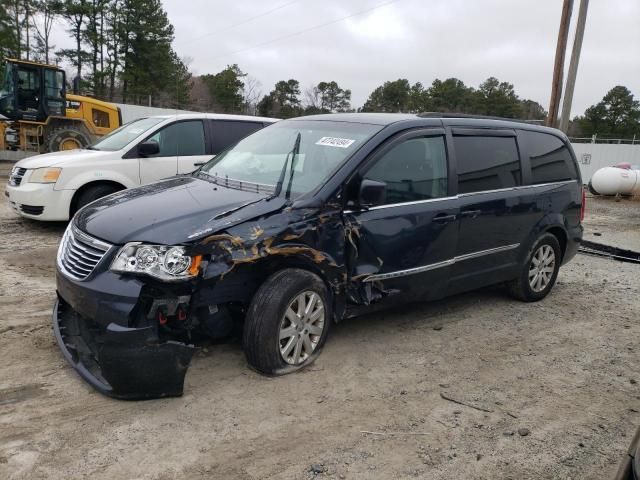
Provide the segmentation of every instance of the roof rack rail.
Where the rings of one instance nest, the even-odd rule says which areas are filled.
[[[425,118],[465,118],[474,119],[497,120],[515,122],[525,123],[530,124],[540,124],[544,122],[543,120],[533,120],[510,118],[494,116],[490,116],[473,114],[460,113],[442,112],[422,112],[417,115],[418,117]]]

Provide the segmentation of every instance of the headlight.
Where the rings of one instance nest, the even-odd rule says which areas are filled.
[[[185,248],[181,246],[150,245],[135,242],[127,244],[120,249],[112,263],[110,269],[112,271],[124,273],[145,274],[166,281],[171,281],[187,279],[197,276],[202,258],[200,255],[192,257],[186,254]]]
[[[58,179],[62,171],[62,168],[54,168],[49,167],[45,168],[38,168],[33,170],[29,178],[29,183],[55,183]]]

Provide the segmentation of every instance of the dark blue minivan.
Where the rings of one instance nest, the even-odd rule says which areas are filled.
[[[283,120],[249,136],[192,173],[117,193],[94,202],[76,213],[61,242],[57,262],[58,301],[54,311],[54,330],[64,355],[86,380],[104,393],[121,398],[145,398],[182,394],[185,373],[197,343],[207,337],[225,337],[240,325],[248,364],[264,374],[284,374],[308,365],[317,357],[333,322],[368,311],[402,302],[430,300],[492,284],[505,284],[513,296],[524,301],[539,301],[552,290],[560,266],[575,255],[582,236],[583,188],[575,156],[566,137],[557,130],[514,121],[441,114],[330,114]]]

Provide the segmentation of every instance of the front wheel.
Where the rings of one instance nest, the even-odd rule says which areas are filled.
[[[561,261],[561,251],[559,243],[556,237],[553,234],[547,233],[541,236],[534,244],[530,250],[524,263],[519,277],[508,284],[509,291],[512,296],[523,301],[531,302],[540,300],[548,295],[556,281]]]
[[[85,189],[79,193],[77,197],[74,201],[72,210],[70,214],[71,217],[79,210],[90,203],[103,197],[114,193],[119,190],[115,186],[104,184],[100,184],[92,186],[85,187]]]
[[[265,281],[255,294],[246,316],[243,334],[243,341],[245,353],[248,363],[259,372],[270,375],[281,375],[297,370],[312,363],[319,354],[328,334],[331,322],[331,313],[326,286],[318,276],[305,270],[297,269],[285,269],[274,274]]]

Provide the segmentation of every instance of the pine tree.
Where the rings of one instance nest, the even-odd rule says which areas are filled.
[[[61,50],[56,52],[60,57],[68,59],[72,65],[76,67],[76,77],[74,81],[74,90],[80,90],[83,88],[82,81],[82,71],[84,62],[88,59],[88,55],[84,50],[82,45],[83,41],[83,30],[89,10],[89,5],[87,0],[65,0],[61,9],[61,17],[65,20],[68,25],[68,32],[72,35],[75,44],[75,48]]]
[[[223,70],[213,75],[209,74],[202,77],[208,89],[211,99],[213,108],[217,111],[225,113],[238,113],[242,111],[244,104],[244,98],[243,94],[244,84],[243,78],[247,75],[236,64],[229,65]]]
[[[94,95],[101,97],[105,94],[104,47],[105,42],[104,38],[105,20],[106,15],[109,8],[110,0],[89,0],[87,8],[86,21],[84,25],[82,33],[84,42],[90,47],[89,60],[91,67],[91,72],[87,80]]]
[[[120,19],[118,31],[120,37],[119,42],[123,53],[121,74],[123,102],[130,100],[139,101],[150,98],[152,102],[165,88],[171,80],[172,70],[175,66],[175,58],[171,45],[173,38],[174,30],[167,17],[160,0],[123,0],[122,7],[125,13]]]
[[[39,61],[43,62],[47,64],[51,63],[50,53],[54,46],[50,43],[51,37],[51,33],[55,19],[61,13],[63,4],[61,0],[33,0],[33,6],[34,12],[32,16],[32,21],[36,44],[33,47],[34,58]]]
[[[15,57],[19,56],[19,42],[12,13],[15,6],[16,2],[12,0],[0,0],[0,61],[7,57]]]

